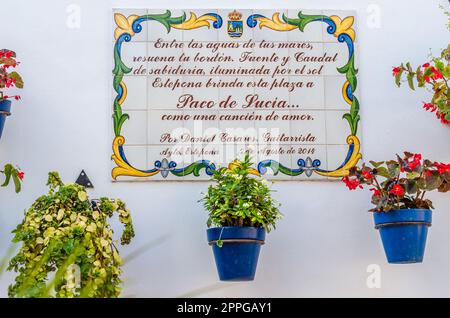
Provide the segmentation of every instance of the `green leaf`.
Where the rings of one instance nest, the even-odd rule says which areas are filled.
[[[305,15],[300,11],[298,14],[298,19],[292,19],[287,17],[283,14],[282,18],[285,22],[289,24],[298,26],[299,30],[303,32],[307,24],[308,24],[313,21],[320,21],[328,17],[321,15]]]
[[[403,69],[401,69],[395,77],[395,83],[399,88],[401,85],[401,78],[403,73]]]
[[[393,178],[397,177],[399,173],[400,169],[399,170],[399,165],[396,163],[388,163],[387,165],[387,169],[390,177]]]
[[[385,167],[381,167],[377,168],[377,175],[380,175],[381,176],[389,179],[390,177],[390,175],[388,171]]]
[[[407,180],[407,181],[405,185],[405,189],[407,193],[412,194],[416,194],[419,189],[419,188],[416,181],[412,180]]]
[[[20,89],[22,89],[24,87],[24,83],[22,77],[16,72],[14,71],[10,73],[9,76],[10,77],[16,80],[15,86]]]
[[[414,77],[414,73],[408,73],[407,75],[407,79],[409,87],[413,90],[415,90],[414,81],[413,82]]]
[[[13,180],[15,187],[15,192],[18,193],[21,191],[21,182],[18,176],[17,171],[17,169],[12,175]]]
[[[382,164],[383,166],[384,162],[380,162],[370,161],[368,162],[375,168],[379,168]]]
[[[408,179],[414,179],[420,177],[421,174],[420,173],[416,171],[411,171],[413,172],[408,172],[406,175]]]
[[[5,181],[4,182],[2,185],[2,187],[4,187],[8,186],[12,175],[15,168],[10,164],[6,164],[4,168]]]
[[[427,191],[431,191],[435,190],[439,188],[442,182],[442,180],[439,175],[435,174],[430,174],[432,175],[428,176],[425,178],[426,186]]]

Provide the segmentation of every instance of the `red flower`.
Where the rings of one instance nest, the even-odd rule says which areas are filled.
[[[13,97],[15,98],[14,99],[18,101],[19,100],[22,98],[18,95],[17,95]]]
[[[397,76],[401,71],[401,68],[399,67],[393,67],[392,73],[393,71],[393,76]]]
[[[418,166],[421,164],[422,156],[421,154],[414,154],[414,155],[412,160],[408,162],[408,165],[409,169],[413,170]]]
[[[430,177],[432,174],[432,172],[428,170],[425,170],[425,173],[426,177]]]
[[[368,190],[375,192],[373,194],[374,197],[381,196],[381,192],[377,189],[376,188],[372,188]]]
[[[428,68],[430,65],[430,63],[425,63],[424,65],[423,63],[423,68]]]
[[[438,79],[442,79],[443,77],[442,73],[438,70],[435,68],[433,67],[430,69],[432,73],[433,73],[431,77],[432,77],[432,79],[436,80]]]
[[[24,172],[21,171],[17,173],[17,175],[21,181],[22,180],[24,179]]]
[[[405,193],[405,192],[404,188],[400,185],[399,184],[395,184],[391,190],[390,189],[390,193],[396,196],[402,197]]]
[[[430,76],[426,76],[425,74],[424,78],[427,83],[429,83],[431,80]]]
[[[437,168],[440,174],[447,173],[445,172],[450,172],[450,164],[447,164],[435,162],[433,165],[433,166]]]
[[[444,124],[450,124],[450,120],[445,119],[445,114],[442,113],[438,111],[436,113],[437,118]]]
[[[358,188],[358,187],[362,189],[363,188],[358,179],[354,178],[351,179],[347,176],[341,179],[346,185],[349,189],[349,190],[353,190]]]
[[[423,108],[428,111],[434,112],[438,109],[437,108],[434,104],[430,103],[424,103]]]
[[[362,174],[363,177],[368,180],[371,180],[373,177],[372,173],[369,171],[363,171]]]

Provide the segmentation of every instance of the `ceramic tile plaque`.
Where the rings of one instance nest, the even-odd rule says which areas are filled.
[[[353,12],[315,10],[213,10],[191,10],[118,9],[113,11],[112,51],[114,60],[113,79],[112,123],[114,135],[112,143],[112,179],[117,180],[207,180],[215,168],[228,165],[247,151],[252,155],[255,169],[264,177],[280,180],[304,180],[341,178],[361,159],[359,131],[360,109],[357,97],[357,82],[355,17]]]

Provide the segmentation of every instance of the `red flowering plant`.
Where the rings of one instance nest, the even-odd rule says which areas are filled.
[[[3,187],[7,187],[12,179],[13,182],[15,187],[15,191],[16,193],[20,192],[22,180],[24,179],[24,172],[10,164],[6,164],[3,169],[0,173],[4,175],[5,178],[3,183],[0,185]]]
[[[13,98],[19,101],[20,97],[19,95],[8,96],[3,93],[2,89],[15,87],[21,89],[23,88],[24,84],[22,79],[20,75],[15,71],[10,71],[11,69],[15,69],[19,63],[16,60],[16,53],[12,51],[3,48],[0,52],[0,101]]]
[[[403,158],[397,155],[397,159],[383,162],[378,162],[370,161],[370,165],[363,164],[361,167],[354,167],[350,169],[349,175],[341,179],[351,191],[352,190],[366,186],[373,192],[371,202],[376,206],[370,210],[372,212],[385,212],[393,210],[422,208],[420,209],[433,209],[432,202],[425,197],[426,192],[437,190],[440,192],[445,192],[450,191],[450,164],[435,162],[426,159],[422,160],[421,154],[413,154],[405,151]]]
[[[406,77],[406,81],[411,89],[415,90],[416,83],[419,88],[426,88],[432,95],[431,101],[423,102],[423,108],[428,111],[435,113],[436,117],[444,124],[450,124],[450,89],[449,85],[450,75],[450,44],[444,49],[439,57],[430,57],[430,61],[414,69],[413,68],[410,63],[402,64],[399,66],[393,68],[393,75],[397,86],[401,87],[402,79]],[[447,10],[443,12],[449,17],[447,27],[450,32],[450,14]]]

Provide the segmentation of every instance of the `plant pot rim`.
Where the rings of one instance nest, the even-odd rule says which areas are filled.
[[[428,211],[432,212],[432,210],[431,209],[417,208],[407,208],[403,209],[398,209],[387,211],[374,211],[373,214],[395,213],[398,212],[404,212],[409,211],[407,212],[416,211]]]
[[[373,216],[375,224],[375,229],[391,226],[412,225],[422,225],[431,226],[432,220],[432,211],[429,209],[401,209],[397,210],[393,210],[385,212],[376,212]]]
[[[264,231],[266,230],[262,227],[244,226],[215,226],[217,227],[213,227],[207,228],[207,230],[222,229],[249,229],[264,230]]]
[[[261,227],[214,227],[206,229],[207,234],[208,242],[216,242],[219,240],[223,242],[234,243],[260,243],[265,241],[265,237],[266,233],[265,229]]]

